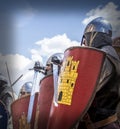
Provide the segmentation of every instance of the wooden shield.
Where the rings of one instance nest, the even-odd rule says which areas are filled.
[[[72,128],[77,121],[77,120],[82,118],[89,107],[95,95],[95,92],[101,71],[101,67],[102,67],[105,55],[105,53],[99,50],[91,48],[85,47],[70,47],[65,51],[64,56],[63,65],[62,65],[58,83],[58,106],[53,103],[52,104],[51,110],[49,118],[48,127],[47,129],[68,129]]]
[[[53,86],[53,75],[51,74],[52,75],[48,75],[43,78],[40,82],[40,88],[38,100],[37,110],[36,114],[37,112],[38,114],[37,113],[38,117],[35,121],[37,122],[36,125],[35,129],[46,129],[47,127],[48,120],[50,112],[51,105],[53,98],[54,87]]]
[[[13,122],[13,129],[19,129],[20,128],[20,124],[19,121],[22,115],[23,115],[24,113],[27,118],[28,110],[29,103],[30,97],[30,95],[27,95],[27,96],[20,98],[14,101],[11,105],[12,120]],[[30,123],[31,125],[31,129],[35,128],[34,127],[35,116],[36,108],[38,93],[36,93],[35,96],[34,106],[33,109],[32,118]]]

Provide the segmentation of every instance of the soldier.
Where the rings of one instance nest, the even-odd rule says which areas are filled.
[[[34,68],[32,69],[37,70],[42,73],[46,76],[52,74],[53,72],[53,66],[54,68],[53,64],[56,64],[59,68],[62,63],[63,56],[62,53],[57,53],[51,56],[50,57],[47,62],[45,68],[44,66],[40,66],[39,62],[36,62]],[[25,83],[22,87],[20,91],[19,98],[23,97],[31,93],[32,89],[32,83],[30,82],[26,82],[28,83]],[[19,120],[19,125],[20,123],[19,129],[24,129],[22,128],[29,129],[30,129],[30,126],[32,126],[27,120],[25,114],[22,114],[20,119]],[[34,128],[37,128],[38,124],[37,122],[38,118],[38,113],[35,117],[36,121],[35,119],[35,123]],[[49,93],[52,97],[52,91],[53,87],[51,87],[51,89]],[[37,105],[38,110],[39,112],[39,106],[43,106],[44,107],[43,103],[42,105]],[[44,122],[42,120],[42,126],[44,126]],[[42,112],[42,114],[47,115],[44,113]],[[51,97],[49,100],[50,103],[50,99],[52,99]],[[43,116],[44,119],[46,116]],[[45,92],[43,89],[43,88],[41,89]],[[46,96],[45,99],[47,99]],[[47,90],[46,92],[48,92]],[[44,101],[43,99],[42,101]],[[42,110],[44,110],[43,108]],[[47,108],[46,110],[48,110]],[[42,92],[41,93],[42,95]],[[39,99],[38,100],[39,102]],[[49,107],[49,104],[48,105]]]
[[[27,96],[31,95],[32,90],[32,86],[33,86],[32,82],[26,82],[21,88],[19,95],[19,99]],[[19,129],[30,129],[30,123],[27,122],[27,119],[24,112],[21,116],[21,118],[19,120]]]
[[[83,122],[80,123],[78,128],[83,129],[120,129],[120,127],[117,116],[116,109],[117,106],[120,100],[120,60],[115,50],[112,46],[112,28],[110,23],[103,18],[102,17],[98,17],[90,22],[86,27],[84,33],[81,44],[83,46],[93,47],[100,50],[105,52],[106,54],[105,60],[103,66],[99,82],[97,86],[96,95],[86,114],[83,119]]]
[[[3,115],[0,119],[1,122],[3,118],[5,120],[1,123],[0,121],[1,125],[0,123],[0,128],[2,128],[6,129],[7,127],[8,126],[4,124],[8,123],[8,120],[10,123],[11,113],[11,103],[13,102],[12,89],[9,85],[8,87],[8,82],[6,78],[5,79],[5,75],[4,77],[0,72],[0,97],[1,105],[3,102],[5,114],[3,114]],[[4,115],[6,115],[6,112],[8,117],[5,118]]]

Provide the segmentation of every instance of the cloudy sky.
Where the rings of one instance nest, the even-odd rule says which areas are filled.
[[[10,74],[12,84],[19,76],[23,75],[21,79],[13,86],[14,91],[18,94],[21,86],[26,82],[32,80],[33,76],[33,72],[28,70],[29,68],[33,67],[35,61],[39,60],[44,66],[49,56],[57,52],[63,52],[67,48],[74,45],[80,45],[81,38],[85,27],[87,23],[91,20],[96,17],[101,16],[105,17],[112,25],[113,29],[113,37],[119,36],[120,32],[120,9],[119,0],[111,0],[113,1],[107,0],[96,1],[94,0],[89,2],[86,0],[83,1],[79,0],[23,0],[15,2],[16,1],[0,1],[0,40],[1,38],[0,46],[1,44],[0,51],[0,66],[1,64],[0,71],[8,78],[6,67],[6,61],[8,66]]]

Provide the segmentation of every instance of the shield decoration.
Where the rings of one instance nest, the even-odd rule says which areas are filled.
[[[51,110],[49,118],[48,127],[47,129],[69,129],[74,127],[78,120],[81,120],[84,115],[88,109],[95,95],[95,91],[97,86],[101,71],[102,66],[105,58],[105,53],[97,49],[92,48],[88,47],[80,47],[75,46],[77,47],[71,47],[65,50],[64,54],[64,58],[59,77],[58,86],[58,105],[54,105],[54,103],[52,103]]]
[[[38,115],[38,117],[36,117],[35,122],[37,122],[36,125],[37,126],[33,128],[36,129],[46,129],[47,127],[47,125],[49,117],[51,105],[53,98],[54,89],[53,84],[53,74],[52,74],[45,76],[40,82],[40,88],[38,100],[37,106],[36,115]]]
[[[7,127],[9,116],[8,112],[3,102],[0,100],[0,129],[7,129]]]
[[[11,105],[11,109],[12,119],[13,125],[13,129],[19,129],[20,128],[20,124],[19,121],[21,117],[23,114],[27,117],[29,103],[30,97],[30,95],[29,95],[22,97],[14,101]],[[33,110],[31,122],[30,121],[31,129],[33,129],[34,128],[35,114],[37,101],[38,93],[36,93],[35,96],[35,98]]]

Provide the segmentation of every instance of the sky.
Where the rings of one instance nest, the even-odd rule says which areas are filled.
[[[33,79],[34,72],[27,70],[34,66],[34,61],[40,61],[44,65],[49,57],[53,54],[59,52],[64,53],[65,49],[71,46],[80,46],[81,39],[84,31],[84,29],[88,22],[97,17],[101,16],[105,18],[112,24],[113,30],[113,38],[119,36],[120,32],[120,0],[104,0],[98,1],[94,0],[89,1],[85,0],[84,1],[78,0],[29,0],[13,1],[15,0],[8,1],[0,0],[0,40],[1,38],[0,46],[1,44],[0,51],[0,66],[1,64],[0,72],[4,74],[8,79],[8,76],[5,63],[7,63],[10,75],[11,83],[12,83],[22,75],[23,75],[21,79],[13,86],[14,92],[18,95],[21,87],[24,83]]]

